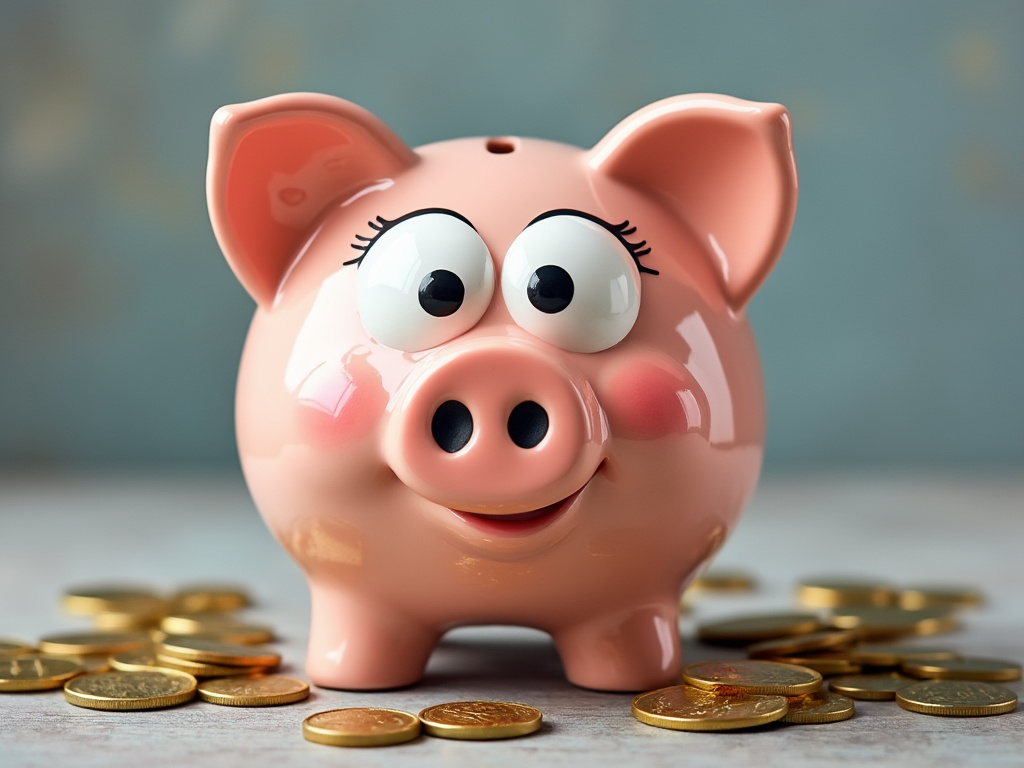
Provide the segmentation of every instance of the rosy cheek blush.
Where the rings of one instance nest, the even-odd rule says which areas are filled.
[[[608,415],[613,434],[629,439],[651,439],[694,431],[703,431],[707,402],[695,381],[684,369],[670,370],[658,364],[643,362],[620,367],[609,379],[600,398],[603,406]]]
[[[379,375],[363,357],[348,359],[348,366],[341,362],[327,362],[314,369],[301,385],[296,397],[298,419],[300,426],[312,445],[325,449],[356,441],[375,428],[384,412],[387,400]]]

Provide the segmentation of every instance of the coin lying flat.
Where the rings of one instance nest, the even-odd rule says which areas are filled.
[[[898,595],[898,606],[905,609],[946,608],[976,607],[985,602],[980,592],[971,587],[956,585],[924,585],[904,588]]]
[[[822,651],[848,647],[854,644],[858,638],[857,632],[849,630],[831,630],[759,642],[748,647],[746,652],[750,658],[769,658]]]
[[[1022,664],[1011,661],[974,657],[967,657],[959,659],[937,660],[908,660],[901,665],[902,671],[915,677],[922,678],[967,680],[993,682],[1007,682],[1020,680],[1022,676]]]
[[[229,615],[200,613],[195,615],[171,615],[161,619],[160,628],[169,635],[192,636],[202,636],[226,642],[250,645],[256,645],[273,641],[274,633],[271,627],[241,622]]]
[[[851,718],[855,712],[855,705],[853,700],[848,697],[832,692],[818,691],[813,693],[789,698],[789,709],[782,722],[798,724],[820,724],[836,722]]]
[[[214,678],[236,676],[248,676],[265,673],[277,667],[275,666],[236,666],[199,662],[178,658],[157,653],[156,660],[159,667],[185,672],[199,678]]]
[[[842,629],[855,629],[863,639],[888,638],[912,635],[930,635],[953,630],[957,625],[955,617],[941,609],[904,610],[896,607],[871,607],[854,606],[834,609],[831,622],[834,627]]]
[[[880,673],[878,674],[852,675],[834,678],[829,683],[829,690],[859,700],[892,700],[898,690],[918,681],[895,673]]]
[[[692,686],[706,690],[716,691],[723,688],[736,689],[748,694],[774,694],[790,696],[813,692],[821,688],[823,675],[809,668],[763,660],[729,660],[725,661],[707,661],[690,665],[683,672],[683,680]]]
[[[0,691],[5,692],[43,690],[61,687],[65,682],[84,671],[81,665],[71,660],[32,654],[0,659]]]
[[[144,671],[157,669],[161,667],[153,647],[117,653],[110,656],[110,666],[116,671]]]
[[[866,644],[849,649],[846,653],[852,661],[871,666],[896,667],[906,661],[945,659],[951,659],[960,657],[957,653],[948,649],[907,645],[900,645]]]
[[[756,579],[751,573],[738,569],[719,567],[712,567],[694,578],[687,589],[697,592],[746,592],[754,590],[756,586]]]
[[[175,612],[184,614],[234,611],[247,607],[251,602],[247,591],[239,585],[227,584],[194,584],[185,586],[178,590],[172,598],[171,604]]]
[[[795,665],[811,669],[823,675],[846,675],[857,674],[862,671],[862,666],[850,660],[846,655],[841,652],[785,656],[779,656],[768,660],[790,665]]]
[[[166,609],[166,602],[154,591],[145,587],[132,585],[112,585],[88,585],[71,588],[65,591],[62,601],[64,609],[70,613],[78,615],[91,615],[107,611],[118,611]]]
[[[413,714],[398,710],[378,708],[344,708],[317,713],[306,718],[302,725],[304,738],[312,742],[334,746],[365,747],[387,746],[411,741],[419,736],[421,729],[420,720]]]
[[[803,606],[819,608],[831,608],[839,606],[859,605],[886,606],[894,603],[895,591],[889,584],[869,579],[838,577],[822,577],[803,580],[797,587],[797,599]]]
[[[805,613],[769,613],[748,615],[701,624],[697,630],[698,639],[706,644],[743,645],[755,642],[815,632],[823,628],[816,615]]]
[[[71,680],[63,686],[66,701],[77,706],[94,709],[123,711],[165,708],[187,702],[196,696],[197,680],[190,675],[170,670],[123,672],[118,671],[84,675]]]
[[[239,666],[277,666],[281,660],[280,654],[268,649],[247,645],[196,638],[177,637],[166,639],[157,647],[158,656],[166,656],[198,662]]]
[[[1017,697],[1014,692],[1004,687],[985,682],[954,680],[931,680],[915,683],[896,692],[896,702],[903,709],[924,714],[964,717],[983,716],[1003,714],[1014,711],[1017,706]]]
[[[223,678],[205,681],[198,684],[198,695],[207,702],[221,705],[245,707],[275,706],[305,700],[309,695],[310,689],[308,684],[295,678],[275,675]]]
[[[486,740],[518,737],[538,731],[542,722],[542,713],[533,707],[515,703],[492,701],[458,701],[427,707],[419,713],[424,732],[430,735],[444,738],[466,740]]]
[[[152,642],[148,633],[140,631],[132,632],[91,632],[83,633],[77,632],[53,634],[40,638],[39,650],[44,653],[71,655],[87,655],[110,654],[147,647]]]
[[[631,708],[634,717],[644,724],[673,730],[694,731],[719,731],[749,728],[767,724],[783,718],[789,709],[786,697],[777,695],[756,695],[741,693],[725,696],[686,685],[678,685],[644,693],[634,698]]]
[[[26,654],[31,653],[35,650],[32,645],[24,641],[8,638],[0,638],[0,659],[3,659]]]

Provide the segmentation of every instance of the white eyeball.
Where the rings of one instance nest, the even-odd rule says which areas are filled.
[[[359,238],[369,243],[358,265],[357,294],[358,313],[366,331],[374,340],[388,347],[411,352],[434,347],[470,329],[480,319],[490,302],[494,285],[494,269],[488,249],[474,228],[455,213],[430,209],[423,212],[414,212],[392,222],[382,222],[379,234],[372,238]]]
[[[619,238],[603,226],[582,216],[569,213],[544,217],[528,226],[510,245],[502,267],[501,288],[507,307],[516,323],[531,333],[566,350],[577,352],[597,352],[615,345],[628,334],[638,316],[640,295],[639,273],[627,248]]]

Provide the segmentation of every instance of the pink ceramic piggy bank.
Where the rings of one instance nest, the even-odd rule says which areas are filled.
[[[417,682],[440,635],[458,625],[502,623],[540,628],[552,635],[571,683],[602,690],[642,690],[675,682],[682,667],[677,606],[682,585],[719,548],[754,489],[764,450],[764,403],[758,351],[742,310],[780,255],[795,213],[797,182],[787,113],[782,107],[714,95],[683,96],[654,103],[624,120],[591,149],[515,137],[459,139],[411,149],[373,115],[348,102],[317,94],[290,94],[220,109],[213,119],[208,180],[209,209],[216,235],[232,269],[258,305],[243,354],[237,392],[237,434],[242,466],[256,504],[270,529],[305,572],[311,589],[312,617],[307,673],[317,685],[347,689],[391,688]]]

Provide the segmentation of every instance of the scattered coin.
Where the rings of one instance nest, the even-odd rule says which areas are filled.
[[[852,661],[870,666],[887,667],[897,667],[905,661],[918,660],[947,659],[958,658],[958,653],[947,649],[907,645],[866,644],[849,649],[846,653]]]
[[[697,634],[699,640],[708,644],[741,645],[761,641],[811,633],[823,629],[817,615],[805,613],[768,613],[741,616],[703,624],[698,627]]]
[[[399,710],[376,708],[346,708],[317,713],[306,718],[302,725],[304,739],[312,742],[334,746],[369,747],[393,745],[413,740],[419,736],[421,728],[420,720],[413,714]]]
[[[936,609],[906,610],[894,607],[870,607],[855,606],[847,608],[837,608],[833,613],[831,622],[834,627],[842,629],[855,629],[863,639],[877,639],[897,637],[909,635],[929,635],[954,630],[957,624],[955,617],[945,611]]]
[[[144,671],[161,668],[156,656],[155,649],[151,647],[147,648],[117,653],[110,656],[110,666],[116,671]]]
[[[543,713],[532,707],[521,704],[496,701],[458,701],[427,707],[419,713],[424,732],[430,735],[444,738],[466,740],[486,740],[519,737],[535,732],[541,727]]]
[[[185,614],[219,612],[230,612],[244,608],[252,603],[247,592],[242,586],[227,584],[193,584],[181,588],[172,598],[173,612]]]
[[[209,640],[201,638],[176,637],[165,639],[157,648],[158,656],[166,656],[205,663],[239,666],[277,666],[281,660],[280,654],[270,650],[253,646]]]
[[[188,673],[198,678],[214,678],[236,676],[246,676],[265,673],[277,667],[275,666],[236,666],[199,662],[178,658],[157,653],[156,660],[160,668],[166,668]]]
[[[103,611],[93,615],[93,622],[95,629],[103,631],[139,630],[158,627],[166,612],[162,604],[158,606],[140,606],[138,610]]]
[[[746,592],[753,591],[756,587],[756,578],[749,572],[738,569],[719,567],[711,567],[693,579],[687,590],[698,592]]]
[[[64,609],[70,613],[78,615],[91,615],[108,611],[135,611],[149,609],[159,606],[166,611],[166,602],[154,591],[145,587],[137,586],[115,585],[91,585],[71,588],[65,591],[62,602]]]
[[[956,680],[930,680],[912,684],[897,691],[895,698],[901,708],[918,713],[945,716],[970,717],[1004,714],[1016,710],[1018,698],[1014,692],[1004,687],[984,682]]]
[[[778,695],[756,695],[741,693],[726,696],[685,685],[678,685],[640,694],[632,702],[631,709],[634,717],[644,724],[673,730],[694,731],[719,731],[749,728],[767,724],[783,718],[789,709],[786,697]]]
[[[25,654],[31,653],[35,650],[32,645],[24,641],[8,638],[2,638],[0,641],[0,659],[4,659]]]
[[[820,724],[837,722],[851,718],[855,712],[855,705],[853,700],[848,697],[832,692],[818,691],[788,699],[789,710],[783,718],[783,722],[798,724]]]
[[[123,711],[164,708],[184,703],[192,699],[196,695],[197,681],[191,675],[170,670],[149,670],[145,671],[125,672],[118,671],[83,675],[66,682],[64,689],[66,701],[77,706],[94,709]]]
[[[175,615],[167,616],[160,622],[160,628],[167,634],[185,636],[201,636],[213,638],[226,642],[250,645],[256,645],[272,641],[275,637],[272,628],[266,626],[244,623],[229,615],[221,614],[197,614],[195,615]]]
[[[727,660],[702,662],[690,665],[683,672],[683,680],[690,685],[701,689],[719,692],[721,688],[736,689],[749,694],[776,694],[789,696],[812,692],[821,688],[822,675],[814,670],[794,665],[762,660]]]
[[[822,651],[849,647],[857,641],[858,637],[856,632],[848,630],[833,630],[763,641],[752,645],[747,648],[747,653],[750,658],[769,658]]]
[[[108,655],[86,655],[64,654],[55,654],[49,653],[49,657],[67,660],[80,665],[83,669],[83,671],[88,673],[109,671],[111,668]]]
[[[823,577],[803,580],[797,587],[797,599],[804,607],[827,608],[856,605],[865,606],[887,606],[893,604],[895,597],[895,591],[889,584],[868,579],[837,577]]]
[[[223,678],[205,681],[198,684],[198,696],[211,703],[230,706],[249,707],[271,706],[292,703],[306,699],[309,695],[310,689],[308,684],[295,678],[275,675]]]
[[[5,692],[44,690],[61,687],[67,681],[84,671],[81,665],[68,659],[60,659],[42,655],[32,654],[0,659],[0,691]]]
[[[897,604],[902,608],[907,609],[946,608],[977,607],[983,603],[983,598],[980,592],[972,588],[964,586],[915,586],[905,588],[899,592]]]
[[[968,680],[994,682],[1007,682],[1020,680],[1022,676],[1022,665],[1012,661],[973,657],[956,659],[936,660],[909,660],[902,663],[901,670],[907,674],[920,678]]]
[[[859,700],[890,700],[894,698],[896,691],[918,681],[895,673],[879,673],[877,674],[853,675],[834,678],[829,683],[829,690]]]
[[[53,634],[43,637],[38,644],[41,652],[50,654],[81,655],[109,654],[142,648],[151,644],[151,639],[148,633],[140,631],[129,631],[125,632],[77,632]]]
[[[789,656],[783,656],[767,659],[781,663],[806,667],[818,672],[822,675],[848,675],[861,673],[862,666],[852,661],[842,652],[835,652]]]

